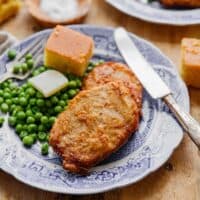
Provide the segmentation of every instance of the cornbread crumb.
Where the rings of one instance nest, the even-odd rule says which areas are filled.
[[[187,85],[189,85],[195,87],[200,88],[200,40],[198,39],[188,38],[184,38],[182,41],[181,47],[182,55],[182,59],[181,74]]]
[[[83,75],[87,67],[89,60],[92,56],[93,52],[93,45],[94,47],[93,39],[83,34],[63,26],[57,25],[53,32],[50,36],[47,42],[45,49],[45,56],[44,61],[45,65],[46,65],[53,68],[65,73],[72,73],[76,75],[81,76]]]

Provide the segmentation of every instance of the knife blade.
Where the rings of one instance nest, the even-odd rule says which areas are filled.
[[[143,56],[139,51],[128,35],[128,33],[122,28],[118,28],[114,33],[114,37],[119,50],[124,58],[128,65],[132,70],[140,81],[144,87],[153,98],[160,98],[165,96],[171,93],[169,88],[168,87],[162,80],[159,76],[153,69]]]
[[[151,97],[156,99],[161,98],[168,106],[173,113],[176,118],[188,134],[200,151],[200,126],[198,122],[188,113],[181,109],[179,105],[178,105],[173,97],[169,88],[154,70],[137,48],[136,46],[129,36],[125,29],[121,28],[117,28],[114,32],[114,38],[118,48],[122,56],[130,68],[134,73],[140,81],[144,87],[151,96]]]

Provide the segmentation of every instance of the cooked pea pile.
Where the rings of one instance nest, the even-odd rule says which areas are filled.
[[[20,63],[16,64],[13,68],[13,73],[16,74],[23,74],[27,73],[30,69],[32,69],[34,65],[34,60],[33,62],[32,56],[31,54],[27,54],[25,57],[24,61],[25,59],[25,62],[24,63]],[[9,57],[10,50],[8,53],[8,56],[11,60],[12,56],[11,58],[12,53]]]
[[[48,140],[49,136],[49,132],[58,114],[64,110],[67,106],[69,100],[73,98],[79,91],[81,87],[82,83],[82,78],[75,76],[71,74],[66,74],[69,81],[66,89],[63,90],[48,98],[45,98],[40,92],[33,88],[31,84],[27,82],[19,86],[17,83],[10,79],[0,84],[0,109],[2,113],[9,113],[8,124],[14,128],[16,133],[22,141],[25,147],[30,147],[38,141],[42,144],[41,147],[41,152],[44,156],[48,154],[49,147]],[[32,76],[36,76],[41,73],[48,69],[48,68],[44,66],[39,66],[32,72]],[[91,71],[94,67],[100,63],[99,61],[97,64],[89,63],[88,68],[86,74]],[[25,58],[26,62],[30,60],[34,64],[32,57],[29,53]],[[14,52],[8,52],[8,57],[13,60],[15,56]],[[0,126],[2,126],[4,122],[4,118],[0,116]]]

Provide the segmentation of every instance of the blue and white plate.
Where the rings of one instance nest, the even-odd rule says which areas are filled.
[[[142,114],[139,130],[129,139],[128,143],[119,150],[97,166],[93,168],[87,176],[76,175],[68,172],[62,168],[59,157],[51,151],[48,157],[40,156],[40,151],[39,144],[30,149],[24,148],[21,142],[12,129],[11,130],[6,122],[0,130],[0,168],[4,171],[12,175],[17,179],[29,185],[45,190],[62,193],[73,194],[86,194],[97,193],[132,184],[142,179],[165,163],[175,149],[179,144],[183,137],[183,133],[182,129],[173,117],[166,106],[160,100],[154,100],[144,91]],[[178,103],[187,111],[189,110],[189,100],[187,90],[184,84],[181,80],[175,68],[168,58],[167,58],[155,47],[148,42],[132,34],[130,36],[145,57],[153,66],[154,68],[171,89]],[[95,54],[93,59],[102,59],[110,61],[123,61],[114,41],[112,28],[105,28],[86,25],[78,25],[70,27],[94,38],[95,44]],[[43,39],[48,37],[52,30],[46,30],[36,34],[21,42],[16,48],[19,51],[28,46],[31,42],[37,38]],[[5,53],[0,59],[0,62],[7,63],[7,57]],[[6,70],[0,67],[0,73],[3,74]]]
[[[107,2],[117,9],[131,16],[147,21],[162,24],[178,25],[182,26],[185,25],[200,24],[200,9],[168,9],[163,7],[158,1],[154,1],[151,3],[144,3],[148,1],[146,0],[106,0]]]

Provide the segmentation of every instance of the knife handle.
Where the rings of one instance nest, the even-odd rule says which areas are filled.
[[[164,97],[163,98],[164,101],[168,106],[175,116],[179,122],[183,127],[190,137],[194,143],[195,143],[199,150],[200,150],[200,125],[191,115],[187,113],[182,109],[180,107],[176,102],[174,98],[173,98],[171,94]]]

